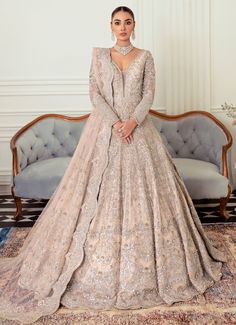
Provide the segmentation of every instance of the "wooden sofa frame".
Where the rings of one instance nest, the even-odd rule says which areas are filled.
[[[17,139],[34,124],[43,119],[52,117],[69,121],[77,121],[79,122],[88,118],[90,114],[88,114],[78,117],[71,117],[64,115],[52,113],[53,114],[45,114],[38,117],[33,120],[20,129],[12,138],[10,143],[10,147],[12,152],[12,158],[13,180],[13,184],[11,187],[11,192],[15,202],[16,206],[16,213],[15,218],[16,222],[22,215],[22,205],[21,198],[15,195],[14,181],[14,177],[18,174],[18,163],[16,143]],[[198,110],[192,111],[177,115],[169,115],[162,113],[156,111],[150,108],[149,114],[158,116],[160,118],[166,120],[176,120],[191,115],[197,115],[201,114],[207,116],[211,119],[222,129],[226,136],[228,142],[222,148],[222,175],[228,178],[228,173],[227,152],[232,144],[232,137],[230,133],[224,125],[210,113],[203,111]],[[227,220],[229,216],[226,210],[226,207],[231,194],[232,190],[230,185],[228,185],[228,192],[227,197],[219,198],[220,202],[218,208],[219,214]],[[202,200],[193,200],[194,203],[197,203]]]

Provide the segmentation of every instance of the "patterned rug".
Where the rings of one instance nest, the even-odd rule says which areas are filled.
[[[163,305],[148,309],[128,310],[93,311],[82,309],[68,309],[64,307],[60,307],[57,312],[52,315],[42,317],[33,324],[40,325],[48,325],[52,324],[59,325],[75,325],[79,324],[84,325],[139,325],[143,324],[148,325],[236,325],[236,224],[225,224],[223,225],[203,225],[208,237],[216,243],[218,248],[224,251],[228,258],[228,263],[223,265],[223,278],[217,283],[216,283],[203,294],[185,303],[181,302],[177,303],[170,307]],[[0,257],[7,257],[16,256],[31,228],[25,227],[20,228],[12,228],[8,234],[8,238],[0,248]],[[0,320],[0,324],[5,325],[19,325],[17,321]]]

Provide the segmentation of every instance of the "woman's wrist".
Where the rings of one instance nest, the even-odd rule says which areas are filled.
[[[121,122],[119,119],[118,121],[117,121],[112,125],[115,129],[118,128]]]
[[[136,120],[134,117],[133,117],[130,118],[130,119],[133,123],[135,128],[138,124]]]

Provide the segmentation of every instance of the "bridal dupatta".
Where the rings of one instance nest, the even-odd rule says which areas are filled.
[[[37,220],[27,237],[17,257],[0,259],[0,316],[5,318],[18,320],[24,323],[30,323],[35,321],[41,316],[51,314],[57,310],[60,304],[60,299],[68,284],[74,271],[80,266],[84,258],[84,245],[89,226],[96,212],[98,192],[102,177],[108,162],[108,148],[111,135],[112,124],[119,119],[112,109],[112,97],[111,82],[113,75],[107,61],[99,57],[96,52],[94,47],[90,72],[90,97],[94,107],[87,121],[74,154],[66,171],[58,187]]]

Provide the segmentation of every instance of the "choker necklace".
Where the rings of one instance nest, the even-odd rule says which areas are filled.
[[[129,46],[123,46],[125,47],[118,46],[116,43],[113,47],[120,53],[123,55],[127,55],[134,47],[131,43]]]

